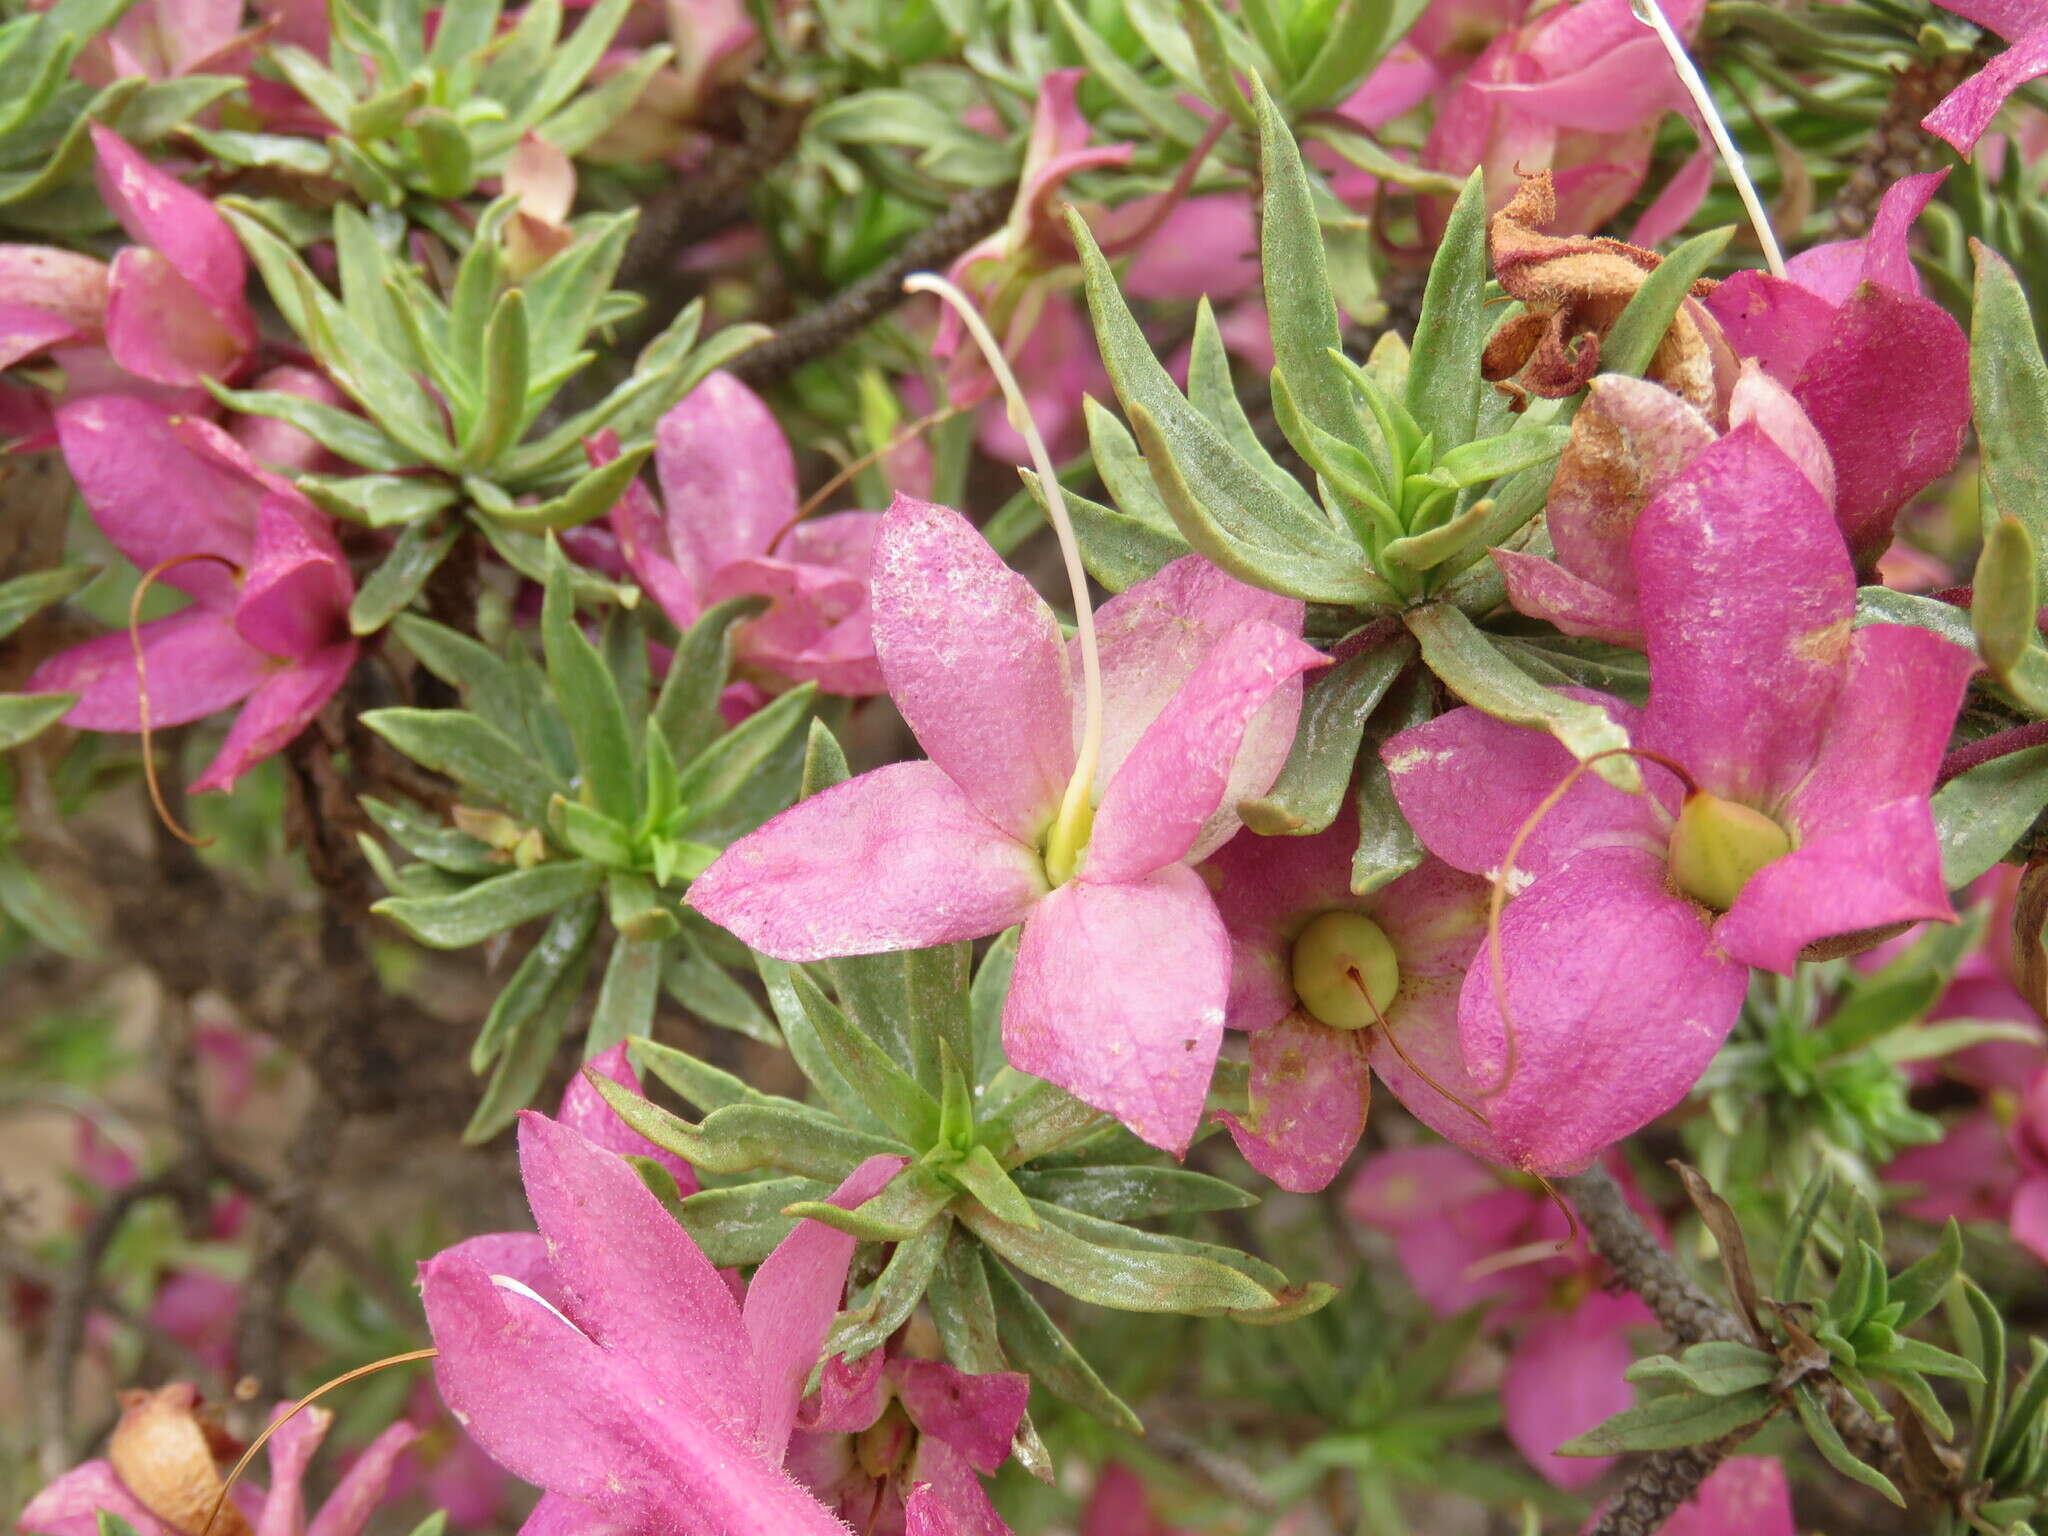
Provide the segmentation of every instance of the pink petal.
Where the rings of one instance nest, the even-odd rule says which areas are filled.
[[[192,450],[179,417],[159,406],[124,396],[98,396],[63,406],[55,417],[66,463],[97,526],[137,566],[145,571],[179,555],[208,554],[219,559],[188,561],[164,572],[159,580],[196,596],[225,604],[236,592],[235,573],[249,562],[263,486]]]
[[[1056,619],[1025,578],[1010,569],[965,518],[947,508],[898,496],[884,518],[873,556],[874,645],[892,698],[933,762],[948,774],[987,819],[1021,842],[1035,842],[1051,822],[1074,768],[1073,689]]]
[[[694,589],[703,591],[717,571],[736,558],[765,553],[779,534],[795,520],[798,504],[795,464],[787,439],[766,404],[735,377],[722,371],[712,373],[661,418],[656,431],[655,460],[663,498],[670,547],[676,564]]]
[[[1738,354],[1756,358],[1773,377],[1789,384],[1797,379],[1809,356],[1826,339],[1837,306],[1794,282],[1759,271],[1742,271],[1721,283],[1704,303]]]
[[[358,1536],[385,1497],[396,1460],[422,1434],[420,1427],[402,1420],[387,1427],[353,1461],[305,1530],[305,1536]]]
[[[127,1519],[140,1536],[177,1536],[176,1532],[159,1521],[129,1492],[107,1460],[93,1459],[76,1466],[42,1488],[21,1511],[15,1528],[42,1536],[97,1536],[99,1510]]]
[[[911,1489],[905,1505],[905,1536],[1015,1536],[994,1508],[967,1458],[941,1437],[920,1438],[909,1474]]]
[[[1583,66],[1550,79],[1525,83],[1491,83],[1483,87],[1509,111],[1533,121],[1565,129],[1607,134],[1626,134],[1684,105],[1687,99],[1659,41],[1646,31],[1588,59]],[[1594,4],[1584,4],[1578,10],[1598,9]]]
[[[1629,796],[1590,773],[1580,774],[1566,793],[1539,818],[1538,811],[1577,766],[1569,751],[1547,733],[1503,722],[1472,707],[1461,707],[1391,738],[1381,750],[1398,804],[1428,849],[1455,868],[1492,878],[1519,834],[1528,829],[1516,854],[1510,891],[1556,867],[1583,846],[1616,844],[1661,852],[1668,839],[1668,820],[1657,797],[1676,803],[1667,774],[1646,763],[1644,772],[1658,793],[1652,796]],[[1638,716],[1628,706],[1583,690],[1563,690],[1575,696],[1604,703],[1635,736]]]
[[[1196,1130],[1220,1040],[1228,985],[1229,941],[1204,883],[1186,866],[1170,865],[1135,881],[1110,886],[1079,878],[1054,891],[1039,904],[1024,929],[1004,1018],[1005,1054],[1015,1068],[1053,1082],[1085,1102],[1114,1115],[1145,1141],[1180,1155]]]
[[[227,614],[196,606],[144,625],[136,632],[142,643],[152,728],[188,723],[245,699],[274,674],[276,662],[239,639]],[[141,730],[134,642],[125,631],[87,641],[49,658],[32,673],[25,686],[28,692],[76,692],[82,696],[64,718],[77,729],[130,732]]]
[[[1992,60],[1955,90],[1922,120],[1922,128],[1949,143],[1958,153],[1967,155],[2009,97],[2020,86],[2048,72],[2048,24],[2015,39],[2012,47]]]
[[[1485,1085],[1508,1076],[1499,1092],[1483,1102],[1494,1136],[1516,1166],[1551,1176],[1579,1170],[1601,1151],[1677,1104],[1703,1071],[1734,1022],[1747,989],[1747,969],[1720,956],[1697,907],[1669,892],[1662,858],[1633,849],[1601,847],[1582,852],[1510,903],[1501,922],[1502,975],[1513,1024],[1512,1048],[1496,1002],[1493,969],[1483,948],[1462,989],[1459,1024],[1469,1070]]]
[[[1085,868],[1091,881],[1119,882],[1135,878],[1178,859],[1199,860],[1236,831],[1235,800],[1225,801],[1249,725],[1272,701],[1280,706],[1266,726],[1291,738],[1299,712],[1299,677],[1305,670],[1325,664],[1328,658],[1273,624],[1255,621],[1238,625],[1222,638],[1145,732],[1110,780],[1100,799]],[[1260,794],[1273,782],[1270,775],[1248,793]]]
[[[1931,792],[1968,680],[1978,664],[1971,653],[1922,629],[1881,623],[1854,632],[1851,642],[1848,674],[1811,769],[1786,804],[1786,823],[1802,840],[1855,827],[1876,807],[1899,799],[1926,798]]]
[[[872,1350],[855,1361],[848,1361],[844,1355],[833,1355],[823,1363],[817,1392],[805,1398],[798,1411],[797,1427],[799,1434],[830,1435],[857,1434],[875,1424],[888,1404],[892,1390],[887,1371],[892,1362],[884,1350]]]
[[[134,243],[161,253],[213,314],[253,344],[255,326],[243,296],[247,265],[240,242],[209,200],[151,164],[110,130],[94,123],[91,131],[98,158],[96,176],[100,194]]]
[[[1173,1536],[1153,1515],[1144,1483],[1137,1474],[1119,1463],[1112,1463],[1103,1468],[1081,1519],[1081,1536]]]
[[[1370,1076],[1364,1052],[1364,1032],[1334,1029],[1297,1010],[1251,1037],[1249,1103],[1245,1116],[1217,1113],[1246,1161],[1280,1187],[1297,1193],[1324,1189],[1344,1166],[1364,1130],[1370,1102]]]
[[[1259,283],[1258,244],[1249,197],[1243,193],[1218,193],[1184,199],[1164,220],[1134,256],[1124,276],[1123,288],[1132,298],[1191,301],[1206,295],[1218,303],[1254,289]]]
[[[1866,565],[1890,543],[1894,518],[1901,507],[1955,465],[1970,418],[1968,342],[1953,318],[1933,301],[1866,284],[1837,313],[1824,342],[1808,357],[1793,391],[1830,449],[1838,476],[1836,515],[1856,559]]]
[[[230,791],[243,772],[289,744],[317,715],[346,679],[358,655],[358,642],[351,638],[272,673],[250,696],[212,762],[191,788],[194,793],[215,789]]]
[[[520,1231],[483,1234],[464,1240],[442,1251],[443,1255],[459,1254],[475,1262],[488,1274],[511,1278],[535,1292],[559,1309],[567,1303],[550,1265],[545,1240],[537,1233]]]
[[[588,1504],[550,1492],[542,1494],[528,1517],[519,1528],[519,1536],[633,1536],[640,1529],[631,1518],[606,1513]]]
[[[1521,613],[1550,622],[1564,633],[1631,646],[1640,644],[1640,618],[1632,595],[1623,595],[1598,587],[1552,560],[1496,547],[1489,552],[1505,580],[1510,602]]]
[[[2009,40],[2048,24],[2048,4],[2040,0],[1942,0],[1943,8]]]
[[[1646,1307],[1634,1296],[1617,1297],[1594,1291],[1569,1313],[1544,1315],[1525,1329],[1512,1351],[1500,1390],[1506,1432],[1533,1468],[1553,1485],[1571,1492],[1587,1486],[1614,1464],[1616,1458],[1567,1458],[1553,1455],[1555,1447],[1634,1405],[1634,1390],[1622,1375],[1635,1358],[1625,1330],[1654,1322]]]
[[[1352,1220],[1396,1235],[1444,1219],[1448,1213],[1500,1190],[1499,1176],[1463,1152],[1447,1146],[1413,1145],[1376,1152],[1363,1161],[1345,1194],[1345,1210]]]
[[[738,595],[769,596],[773,605],[741,631],[739,652],[747,662],[798,680],[814,678],[843,685],[826,691],[873,693],[883,691],[883,678],[873,650],[871,610],[865,568],[856,573],[766,555],[736,560],[721,571],[708,589],[706,601],[716,603]]]
[[[10,303],[0,303],[0,370],[5,370],[57,343],[78,339],[78,332],[65,320],[36,308]]]
[[[2014,1194],[2009,1221],[2009,1226],[2014,1239],[2039,1259],[2048,1262],[2048,1179],[2036,1177],[2023,1181]]]
[[[1226,1022],[1232,1029],[1261,1030],[1277,1023],[1294,1007],[1295,997],[1289,968],[1292,939],[1318,911],[1358,904],[1350,889],[1351,860],[1358,836],[1355,815],[1345,814],[1322,833],[1304,837],[1263,837],[1243,832],[1212,855],[1203,870],[1232,943],[1231,980]]]
[[[299,1536],[304,1528],[304,1501],[301,1489],[305,1471],[332,1423],[332,1413],[326,1409],[312,1408],[294,1416],[275,1429],[265,1447],[271,1479],[255,1529],[255,1536]],[[288,1410],[290,1405],[280,1405],[272,1420]]]
[[[1955,918],[1942,881],[1940,846],[1925,795],[1868,808],[1854,823],[1812,838],[1755,874],[1714,930],[1716,944],[1744,963],[1791,975],[1803,946],[1815,940],[1905,921]]]
[[[1037,853],[991,825],[935,763],[914,762],[887,765],[806,799],[734,844],[690,887],[689,904],[766,954],[797,961],[922,947],[997,933],[1023,919],[1047,889]]]
[[[639,1094],[642,1084],[630,1061],[624,1041],[585,1061],[582,1070],[573,1075],[563,1095],[556,1117],[561,1124],[574,1128],[597,1145],[619,1154],[651,1158],[669,1171],[684,1194],[695,1193],[699,1186],[693,1169],[683,1159],[655,1145],[626,1124],[589,1080],[593,1072]]]
[[[1714,429],[1696,409],[1662,386],[1629,376],[1601,375],[1593,380],[1560,460],[1545,517],[1560,565],[1595,587],[1625,599],[1637,590],[1628,541],[1646,501],[1716,438]]]
[[[1695,1497],[1673,1513],[1662,1528],[1662,1536],[1798,1536],[1790,1488],[1782,1462],[1773,1456],[1740,1456],[1727,1459],[1706,1478]]]
[[[1754,359],[1745,359],[1729,399],[1728,418],[1731,429],[1753,422],[1800,470],[1824,501],[1833,506],[1837,498],[1837,473],[1828,444],[1788,387],[1768,374]]]
[[[209,376],[225,379],[233,375],[254,344],[253,328],[237,323],[246,311],[225,318],[210,307],[203,293],[180,273],[166,255],[140,246],[119,251],[113,263],[106,319],[106,346],[120,366],[137,377],[161,384],[187,386]]]
[[[301,430],[273,417],[246,415],[234,420],[230,433],[252,459],[288,473],[332,471],[342,466],[342,461]],[[348,401],[324,374],[305,368],[286,365],[269,369],[251,382],[250,389],[283,393],[346,410],[351,409]]]
[[[1031,1384],[1028,1376],[1018,1372],[964,1373],[938,1360],[905,1359],[895,1364],[898,1398],[922,1435],[936,1438],[958,1451],[977,1472],[993,1474],[1007,1457],[1028,1402]]]
[[[1908,242],[1911,229],[1950,173],[1945,169],[1901,177],[1885,190],[1866,241],[1866,263],[1861,278],[1906,295],[1919,295],[1922,291],[1919,275],[1911,260]]]
[[[53,246],[0,243],[0,293],[5,293],[8,304],[33,309],[64,323],[69,329],[88,337],[98,336],[107,300],[108,264],[94,258]]]
[[[265,495],[259,510],[256,537],[235,614],[236,629],[246,641],[273,655],[302,659],[350,638],[347,616],[354,589],[345,559],[324,518],[300,496]]]
[[[1629,243],[1654,248],[1679,234],[1691,220],[1711,188],[1717,163],[1714,151],[1705,144],[1684,162],[1640,216],[1628,235]]]
[[[1649,503],[1639,518],[1633,541],[1652,683],[1641,744],[1677,758],[1709,793],[1769,809],[1794,788],[1813,760],[1847,670],[1856,578],[1830,511],[1798,468],[1754,425],[1743,425],[1703,451]]]
[[[778,1464],[786,1451],[807,1377],[817,1363],[843,1295],[856,1239],[816,1220],[803,1220],[758,1268],[749,1286],[742,1316],[757,1366],[760,1392],[758,1441],[765,1454]],[[907,1159],[879,1155],[862,1162],[828,1198],[831,1204],[850,1210],[881,1190],[907,1163]]]
[[[664,1386],[672,1417],[694,1417],[751,1446],[758,1435],[760,1398],[756,1366],[738,1306],[724,1280],[631,1169],[579,1133],[529,1110],[521,1115],[518,1135],[522,1175],[538,1228],[548,1243],[551,1266],[567,1298],[567,1314],[609,1355],[629,1358]]]

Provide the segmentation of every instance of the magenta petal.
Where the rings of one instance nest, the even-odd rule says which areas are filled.
[[[636,1536],[640,1528],[629,1518],[607,1513],[587,1504],[553,1493],[543,1493],[519,1529],[519,1536]],[[487,1514],[481,1524],[488,1524],[491,1517]]]
[[[1709,793],[1769,809],[1795,786],[1813,758],[1846,673],[1857,582],[1831,512],[1791,460],[1753,424],[1737,428],[1702,452],[1650,502],[1639,518],[1633,542],[1652,684],[1641,744],[1675,757]]]
[[[1922,291],[1919,275],[1912,261],[1908,242],[1912,228],[1950,173],[1945,169],[1901,177],[1885,190],[1866,240],[1866,259],[1861,278],[1907,295],[1919,295]],[[2048,8],[2044,8],[2044,19],[2048,19]]]
[[[630,1062],[627,1045],[623,1041],[585,1062],[582,1070],[573,1075],[558,1108],[556,1120],[579,1131],[597,1145],[619,1154],[648,1157],[668,1170],[684,1194],[696,1193],[699,1184],[692,1168],[683,1159],[655,1145],[626,1124],[590,1080],[592,1073],[640,1093],[642,1082]]]
[[[165,385],[190,385],[207,376],[222,378],[232,375],[253,344],[253,337],[221,319],[208,305],[199,290],[182,276],[165,254],[140,247],[128,247],[117,255],[112,266],[105,325],[107,349],[122,368],[140,378]]]
[[[632,1357],[671,1395],[675,1412],[706,1418],[744,1444],[752,1444],[759,1425],[759,1394],[753,1354],[731,1289],[630,1167],[574,1130],[529,1110],[521,1115],[518,1135],[522,1175],[538,1228],[549,1245],[550,1262],[567,1298],[567,1314],[609,1354]]]
[[[346,679],[358,653],[358,643],[352,638],[321,651],[303,661],[273,672],[249,697],[212,762],[191,787],[193,792],[212,790],[230,791],[243,772],[288,745],[317,715]]]
[[[0,371],[55,344],[77,338],[78,333],[72,325],[63,319],[38,309],[15,303],[0,303]]]
[[[1475,959],[1461,994],[1459,1024],[1469,1070],[1484,1085],[1508,1079],[1482,1106],[1503,1152],[1521,1169],[1552,1175],[1578,1171],[1606,1148],[1677,1104],[1704,1070],[1735,1021],[1747,988],[1747,970],[1718,953],[1698,908],[1668,890],[1662,859],[1635,849],[1603,848],[1585,850],[1509,904],[1500,923],[1501,973],[1513,1023],[1512,1047],[1499,1012],[1487,948]]]
[[[239,639],[226,613],[196,606],[144,625],[136,632],[142,644],[152,727],[163,727],[197,720],[248,697],[274,673],[276,662]],[[81,697],[64,718],[77,729],[134,732],[141,728],[134,642],[126,631],[95,638],[51,657],[33,672],[25,685],[28,692],[76,692]]]
[[[1374,1153],[1363,1161],[1345,1194],[1345,1211],[1352,1220],[1397,1235],[1443,1220],[1447,1214],[1500,1191],[1500,1177],[1459,1150],[1439,1145],[1410,1145]]]
[[[2022,1181],[2014,1193],[2009,1218],[2009,1228],[2015,1240],[2040,1260],[2048,1263],[2048,1178],[2035,1177]]]
[[[609,522],[633,578],[651,595],[678,630],[688,630],[703,607],[701,589],[676,563],[660,508],[642,480],[635,478],[609,513]],[[620,451],[616,433],[606,430],[584,441],[585,453],[591,464],[598,467],[615,461]]]
[[[2048,4],[2041,0],[1942,0],[1943,8],[2010,41],[2048,23]]]
[[[1597,588],[1628,599],[1636,592],[1629,545],[1634,524],[1648,498],[1715,438],[1715,430],[1700,412],[1662,386],[1629,376],[1601,374],[1592,381],[1560,460],[1545,515],[1559,564]],[[1627,608],[1633,637],[1633,604]]]
[[[348,1468],[305,1530],[305,1536],[358,1536],[385,1496],[396,1460],[422,1433],[413,1423],[402,1421],[392,1424],[375,1437]]]
[[[1812,839],[1755,874],[1714,930],[1716,944],[1744,963],[1791,975],[1804,945],[1815,940],[1905,921],[1954,919],[1942,879],[1940,848],[1928,802],[1923,796],[1869,808],[1852,824]]]
[[[63,322],[67,329],[88,337],[98,335],[106,303],[107,264],[94,258],[52,246],[0,243],[0,293],[4,293],[10,306],[20,306]]]
[[[1799,1536],[1792,1499],[1783,1464],[1773,1456],[1740,1456],[1727,1459],[1703,1482],[1694,1498],[1674,1512],[1661,1529],[1661,1536]]]
[[[113,132],[94,123],[91,131],[98,159],[95,177],[102,197],[135,243],[161,253],[219,319],[226,321],[236,311],[249,343],[254,344],[254,325],[243,296],[247,265],[239,240],[209,200],[151,164]]]
[[[1497,547],[1490,552],[1505,581],[1510,602],[1522,614],[1546,620],[1565,633],[1625,645],[1640,645],[1640,619],[1633,598],[1600,588],[1553,561]]]
[[[236,628],[245,640],[272,655],[303,659],[349,637],[347,615],[354,591],[347,565],[324,518],[300,497],[273,493],[264,497],[259,510],[255,540],[235,615]]]
[[[1007,1456],[1030,1397],[1030,1377],[1019,1372],[964,1373],[940,1361],[907,1358],[896,1365],[898,1397],[922,1434],[938,1439],[957,1450],[976,1471],[994,1474]]]
[[[1228,990],[1229,940],[1202,878],[1186,866],[1169,865],[1138,880],[1110,886],[1077,879],[1047,895],[1025,925],[1004,1017],[1005,1053],[1015,1068],[1050,1081],[1095,1107],[1112,1114],[1148,1143],[1182,1155],[1198,1125],[1220,1040]]]
[[[1243,1118],[1223,1111],[1218,1114],[1247,1163],[1285,1190],[1306,1193],[1325,1188],[1342,1168],[1363,1133],[1370,1101],[1370,1075],[1364,1055],[1362,1033],[1330,1028],[1298,1010],[1252,1036],[1248,1111]]]
[[[102,1458],[84,1462],[59,1476],[30,1499],[18,1517],[15,1529],[43,1536],[97,1536],[99,1510],[127,1519],[139,1536],[179,1536],[175,1531],[158,1521],[128,1490],[110,1463]]]
[[[1854,557],[1866,567],[1890,542],[1897,510],[1955,464],[1971,416],[1968,341],[1954,319],[1933,301],[1866,284],[1837,313],[1824,343],[1810,355],[1794,387],[1795,396],[1831,450],[1837,477],[1836,514]]]
[[[488,1274],[510,1278],[538,1294],[559,1309],[567,1302],[549,1264],[545,1240],[538,1233],[519,1231],[482,1234],[462,1241],[442,1251],[442,1256],[459,1255],[473,1261]]]
[[[2048,24],[2017,38],[2009,49],[1992,60],[1948,96],[1922,120],[1922,127],[1951,145],[1960,153],[1967,156],[2006,100],[2017,88],[2048,72]]]
[[[1683,163],[1636,221],[1627,238],[1629,243],[1653,248],[1677,236],[1690,221],[1711,189],[1717,165],[1715,152],[1704,144]]]
[[[791,962],[908,949],[996,934],[1022,920],[1047,889],[1039,855],[989,823],[935,763],[913,762],[888,765],[807,798],[734,844],[690,887],[689,905],[763,952]]]
[[[1238,826],[1234,804],[1223,804],[1247,730],[1269,701],[1279,702],[1281,719],[1268,722],[1291,738],[1299,711],[1299,690],[1283,697],[1281,687],[1328,658],[1269,622],[1256,621],[1239,625],[1225,635],[1147,729],[1108,782],[1098,805],[1085,868],[1090,880],[1120,883],[1181,859],[1199,859],[1222,844]],[[1255,795],[1271,785],[1267,783],[1247,791]]]
[[[255,1528],[255,1536],[299,1536],[304,1528],[304,1502],[302,1487],[305,1471],[332,1423],[332,1414],[328,1410],[316,1408],[298,1414],[277,1425],[265,1446],[270,1481]],[[291,1407],[282,1403],[273,1414],[273,1423]]]
[[[1519,833],[1529,828],[1515,859],[1514,886],[1540,876],[1583,846],[1596,842],[1662,850],[1669,824],[1653,797],[1628,795],[1590,773],[1580,775],[1561,799],[1537,820],[1537,810],[1577,766],[1569,751],[1545,732],[1506,723],[1472,707],[1461,707],[1393,737],[1381,748],[1398,804],[1428,849],[1457,869],[1492,878]],[[1636,712],[1618,701],[1580,690],[1565,691],[1606,705],[1634,735]],[[1668,794],[1669,776],[1646,764],[1646,776]]]
[[[892,698],[925,750],[990,821],[1022,842],[1034,842],[1050,824],[1074,770],[1073,688],[1057,621],[1027,580],[1009,568],[967,520],[949,509],[898,495],[884,519],[874,552],[872,589],[874,646]]]
[[[1751,358],[1744,360],[1728,401],[1728,418],[1731,428],[1753,423],[1798,466],[1824,502],[1834,506],[1837,494],[1837,474],[1828,444],[1792,392]]]
[[[1524,1329],[1513,1350],[1500,1388],[1506,1432],[1533,1468],[1555,1486],[1573,1492],[1596,1480],[1617,1458],[1556,1457],[1555,1447],[1634,1405],[1634,1389],[1622,1377],[1635,1358],[1625,1330],[1654,1322],[1646,1307],[1634,1296],[1612,1296],[1595,1291],[1568,1314],[1546,1313]]]
[[[1015,1536],[991,1503],[972,1464],[953,1444],[939,1436],[920,1438],[908,1478],[912,1489],[906,1501],[905,1536]]]
[[[735,377],[722,371],[710,374],[661,418],[656,431],[655,460],[666,512],[668,537],[674,559],[694,589],[702,592],[719,569],[737,558],[766,553],[778,535],[795,520],[798,507],[796,470],[788,441],[766,404]]]
[[[1759,271],[1744,270],[1721,283],[1705,303],[1738,355],[1756,358],[1771,375],[1787,385],[1797,379],[1809,356],[1825,339],[1837,308],[1832,302],[1794,282]]]
[[[843,1294],[856,1239],[816,1220],[803,1220],[758,1268],[748,1288],[742,1316],[757,1366],[760,1389],[758,1441],[765,1455],[779,1464],[786,1451],[805,1382],[819,1358]],[[850,1210],[878,1192],[908,1163],[906,1159],[879,1155],[862,1162],[828,1198],[831,1204]]]

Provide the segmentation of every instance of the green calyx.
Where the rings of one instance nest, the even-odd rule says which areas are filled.
[[[1362,1029],[1383,1021],[1395,998],[1400,982],[1399,960],[1391,942],[1377,922],[1355,911],[1332,910],[1315,917],[1294,940],[1290,961],[1292,982],[1301,1006],[1322,1023],[1340,1029]]]
[[[1680,892],[1719,912],[1728,910],[1757,871],[1792,851],[1791,836],[1775,821],[1753,808],[1696,790],[1689,795],[1678,817],[1670,843],[1668,871]]]

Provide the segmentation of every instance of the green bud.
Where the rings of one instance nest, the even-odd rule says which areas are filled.
[[[1400,981],[1399,959],[1380,925],[1355,911],[1331,910],[1314,918],[1294,941],[1291,958],[1292,983],[1303,1007],[1321,1023],[1344,1030],[1366,1028],[1382,1020],[1393,1003]]]
[[[1698,791],[1687,797],[1670,841],[1669,870],[1675,885],[1686,895],[1717,911],[1729,910],[1754,873],[1792,851],[1790,835],[1772,819],[1750,807]]]

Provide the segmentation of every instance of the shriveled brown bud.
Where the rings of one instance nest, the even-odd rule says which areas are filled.
[[[232,1445],[218,1421],[201,1410],[199,1391],[189,1383],[172,1383],[154,1391],[131,1390],[121,1394],[123,1411],[110,1440],[109,1459],[117,1475],[138,1501],[162,1522],[186,1536],[201,1536],[217,1502],[221,1507],[211,1526],[211,1536],[253,1536],[248,1522],[232,1504],[221,1501],[223,1482],[216,1457]]]

